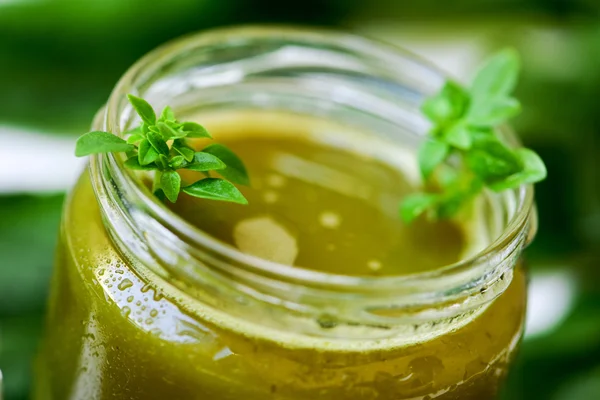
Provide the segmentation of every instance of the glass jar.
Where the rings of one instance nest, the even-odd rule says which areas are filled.
[[[66,202],[49,305],[46,337],[37,365],[35,400],[92,399],[309,399],[314,400],[493,399],[522,336],[527,288],[518,257],[535,232],[532,186],[526,186],[498,195],[487,194],[479,216],[481,245],[461,261],[430,272],[381,277],[344,276],[280,264],[242,253],[196,228],[161,204],[130,170],[124,168],[122,158],[110,154],[93,158]],[[129,92],[144,97],[158,109],[169,104],[179,113],[231,110],[282,110],[304,115],[314,115],[368,129],[374,140],[412,150],[406,165],[415,165],[414,154],[428,127],[418,111],[421,101],[442,85],[445,75],[407,53],[369,40],[345,34],[289,28],[247,27],[212,31],[178,40],[148,54],[125,74],[94,121],[93,130],[108,130],[119,136],[136,123],[126,97]],[[500,132],[509,143],[519,144],[508,128]],[[331,145],[349,145],[354,139],[349,135]]]

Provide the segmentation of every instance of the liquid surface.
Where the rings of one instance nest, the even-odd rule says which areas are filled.
[[[458,261],[465,247],[465,238],[462,228],[450,222],[428,223],[423,220],[407,225],[400,220],[398,210],[400,201],[411,189],[405,175],[395,166],[363,153],[333,147],[329,144],[337,138],[333,127],[322,124],[306,124],[306,117],[283,114],[278,118],[272,114],[256,112],[239,118],[214,118],[205,123],[217,141],[228,145],[244,160],[251,178],[251,186],[240,188],[249,201],[247,206],[199,199],[183,194],[176,204],[168,204],[173,210],[207,233],[245,252],[280,263],[344,275],[400,275],[428,271]],[[182,177],[190,183],[203,177],[200,173],[189,172]],[[316,136],[322,143],[313,141]]]
[[[365,340],[352,347],[335,346],[337,339],[307,338],[302,346],[281,339],[298,327],[289,324],[278,336],[265,327],[262,334],[249,334],[252,320],[260,333],[259,307],[247,307],[248,320],[234,328],[222,317],[230,312],[227,304],[184,301],[168,284],[140,266],[133,266],[123,257],[106,231],[86,172],[69,198],[63,221],[51,291],[46,335],[37,367],[35,400],[143,400],[183,399],[202,400],[493,400],[520,339],[525,307],[525,280],[521,267],[506,275],[508,289],[483,311],[460,327],[425,342],[416,337],[412,345],[394,346],[394,340]],[[286,144],[237,140],[231,135],[226,141],[242,155],[265,151],[266,157],[250,157],[249,168],[256,185],[246,193],[254,205],[247,208],[184,199],[176,211],[223,241],[267,254],[295,265],[350,274],[401,274],[431,268],[432,263],[417,262],[418,251],[404,247],[414,262],[393,254],[392,239],[379,243],[372,238],[375,223],[397,241],[418,234],[397,225],[396,215],[382,203],[364,202],[349,196],[340,202],[339,192],[326,188],[320,189],[273,167],[272,158],[284,152],[361,179],[355,169],[372,170],[376,198],[390,197],[392,205],[402,193],[402,177],[394,169],[373,161],[356,168],[349,153],[342,154],[338,145],[326,152],[321,144],[313,148],[303,140]],[[317,190],[317,206],[303,205],[295,219],[296,208],[286,209],[284,200],[290,198],[294,205],[307,186]],[[348,231],[359,237],[348,250],[354,257],[346,257],[340,249],[337,257],[328,257],[328,243],[342,244]],[[447,260],[456,257],[465,245],[464,238],[453,246],[445,245]],[[317,156],[323,151],[344,162],[332,165]],[[281,196],[274,202],[262,200],[267,190],[273,190]],[[380,257],[381,268],[374,272],[368,265],[370,258]],[[255,242],[256,235],[262,237],[269,230],[277,240]],[[399,178],[399,189],[390,189],[386,184]],[[366,222],[356,214],[366,215],[377,222]],[[315,239],[310,237],[309,227],[316,227]],[[327,210],[340,217],[322,216]],[[270,318],[268,309],[260,318]],[[340,268],[338,258],[348,264]],[[311,255],[309,244],[317,248]],[[265,124],[263,132],[273,131]],[[223,220],[231,221],[225,230]],[[445,241],[443,234],[434,240]],[[224,127],[220,135],[227,137]],[[428,255],[430,247],[422,247]]]

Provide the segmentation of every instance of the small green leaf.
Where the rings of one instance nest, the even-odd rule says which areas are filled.
[[[138,149],[138,159],[140,165],[148,165],[154,162],[158,159],[159,153],[155,150],[147,139],[145,139],[140,142]]]
[[[76,157],[81,157],[93,154],[115,152],[125,152],[133,150],[135,147],[124,140],[108,132],[96,131],[89,132],[81,136],[77,139],[75,153]]]
[[[201,198],[231,202],[242,204],[248,204],[247,200],[237,188],[231,183],[225,180],[217,178],[206,178],[196,182],[189,186],[183,188],[183,191],[187,194],[192,196]]]
[[[170,106],[166,106],[163,110],[161,114],[160,119],[162,121],[176,121],[175,115],[171,107]]]
[[[432,121],[436,123],[441,124],[460,118],[464,113],[469,103],[469,99],[468,95],[460,85],[451,81],[447,81],[438,94],[425,100],[421,107],[422,112]]]
[[[164,140],[170,140],[175,139],[182,138],[186,136],[187,135],[183,132],[178,131],[168,124],[167,123],[159,122],[157,126]]]
[[[201,125],[197,123],[193,122],[184,122],[182,125],[182,130],[186,133],[188,138],[212,138],[208,131]]]
[[[506,97],[511,93],[516,85],[520,67],[520,63],[518,54],[515,50],[507,49],[498,53],[492,57],[480,68],[475,77],[470,90],[474,103],[486,102],[486,100],[498,97]]]
[[[183,139],[176,139],[173,143],[172,148],[177,152],[183,156],[188,162],[192,162],[195,156],[195,150],[189,146],[185,140]]]
[[[137,156],[133,156],[133,157],[128,158],[124,164],[127,167],[131,169],[138,170],[153,170],[157,168],[154,164],[141,165]]]
[[[522,164],[520,160],[513,150],[509,148],[498,139],[493,137],[478,138],[474,143],[473,147],[466,155],[466,162],[470,169],[481,179],[487,183],[496,180],[504,178],[522,170]]]
[[[181,182],[181,178],[179,174],[175,171],[171,170],[166,170],[168,171],[163,171],[160,180],[161,188],[168,200],[174,203],[176,202],[180,191]]]
[[[148,132],[147,138],[150,143],[151,143],[152,147],[157,150],[159,154],[168,155],[169,153],[169,148],[167,144],[160,133],[157,133],[151,130],[152,131]]]
[[[157,170],[154,175],[153,183],[152,188],[152,192],[155,194],[160,191],[162,193],[161,185],[162,171],[158,170]]]
[[[240,158],[231,150],[227,147],[221,144],[212,144],[203,149],[202,152],[214,155],[226,164],[226,168],[222,169],[218,171],[220,175],[234,183],[245,185],[249,185],[249,177],[246,169]]]
[[[467,150],[471,147],[472,141],[471,133],[469,129],[465,124],[461,123],[457,123],[444,133],[444,137],[445,141],[454,147],[458,148],[462,150]]]
[[[145,133],[144,132],[143,126],[141,126],[146,124],[142,123],[136,127],[124,133],[131,135],[141,134]]]
[[[473,103],[468,113],[467,118],[469,125],[486,127],[487,126],[495,126],[519,114],[521,110],[521,105],[515,98],[499,97],[483,102]]]
[[[444,161],[449,151],[449,147],[446,143],[436,140],[428,140],[419,148],[418,158],[419,166],[423,177],[427,179],[438,165]]]
[[[405,197],[402,202],[400,208],[400,213],[402,220],[409,224],[411,222],[429,209],[436,205],[439,200],[438,195],[427,193],[416,193]]]
[[[226,164],[221,160],[217,157],[211,154],[203,152],[197,152],[196,151],[193,162],[184,167],[186,169],[203,172],[203,171],[220,170],[226,168]]]
[[[156,116],[154,111],[151,105],[143,99],[130,94],[127,97],[135,110],[142,120],[144,122],[148,125],[154,125],[156,122]]]
[[[144,139],[144,136],[141,134],[133,134],[127,138],[127,143],[132,144],[134,144],[139,142]]]
[[[183,156],[182,155],[178,155],[172,157],[169,162],[169,166],[174,169],[186,168],[187,162]]]
[[[544,180],[547,176],[546,166],[538,154],[531,150],[524,148],[516,149],[516,154],[520,159],[523,165],[523,170],[507,177],[500,181],[490,184],[490,188],[495,191],[502,191],[508,189],[513,189],[518,187],[523,184],[529,184],[538,182]]]

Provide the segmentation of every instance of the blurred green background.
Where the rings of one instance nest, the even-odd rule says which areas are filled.
[[[467,76],[485,55],[508,44],[522,51],[524,69],[518,95],[524,103],[524,113],[514,123],[527,145],[537,150],[548,163],[550,178],[536,188],[541,222],[538,237],[527,253],[531,274],[531,298],[526,338],[504,394],[503,399],[600,400],[600,197],[600,3],[596,0],[426,0],[406,1],[384,0],[312,0],[276,2],[264,0],[176,0],[151,2],[139,0],[0,0],[0,368],[4,376],[5,400],[27,399],[31,376],[30,365],[39,337],[63,195],[80,166],[71,156],[74,136],[86,131],[96,110],[103,104],[120,75],[140,56],[163,42],[186,33],[217,26],[243,23],[280,22],[325,26],[337,26],[404,46],[430,59],[459,76]],[[35,144],[37,149],[32,156],[43,165],[34,170],[14,156]]]

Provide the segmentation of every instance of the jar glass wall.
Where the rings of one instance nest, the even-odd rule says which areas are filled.
[[[93,157],[66,203],[53,279],[45,341],[37,364],[36,399],[315,399],[492,399],[495,395],[521,337],[526,298],[525,281],[518,257],[534,232],[532,188],[528,186],[499,195],[485,194],[471,219],[474,227],[459,261],[428,270],[400,275],[355,275],[270,260],[244,253],[169,209],[152,196],[142,180],[124,167],[120,156]],[[121,135],[136,123],[125,94],[141,95],[158,109],[170,104],[181,118],[198,118],[227,142],[227,124],[234,120],[245,126],[238,135],[256,132],[318,143],[319,147],[346,154],[378,157],[381,163],[401,171],[409,187],[418,185],[415,155],[428,126],[418,112],[419,104],[442,84],[444,75],[405,52],[350,35],[283,28],[248,27],[209,32],[176,41],[149,54],[125,73],[92,127]],[[306,164],[286,164],[288,174],[307,174]],[[501,133],[510,143],[519,144],[510,130],[503,128]],[[422,238],[424,249],[436,247]]]

